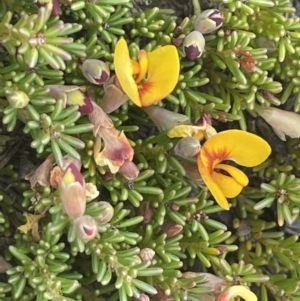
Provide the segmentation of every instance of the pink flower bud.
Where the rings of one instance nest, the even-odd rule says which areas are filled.
[[[129,160],[126,160],[120,168],[119,171],[120,175],[121,174],[128,180],[132,180],[136,178],[139,174],[139,170],[135,163]]]
[[[224,20],[224,16],[219,10],[215,9],[209,9],[200,13],[196,20],[194,25],[194,29],[202,33],[203,34],[207,34],[218,29],[222,26]]]

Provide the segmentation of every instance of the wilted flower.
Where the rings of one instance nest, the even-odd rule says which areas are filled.
[[[189,60],[194,60],[198,58],[203,54],[205,47],[205,40],[202,34],[198,31],[191,31],[185,38],[183,44],[184,51],[186,55]]]
[[[93,102],[94,110],[89,116],[91,122],[94,126],[93,132],[96,139],[94,147],[94,156],[96,164],[100,166],[108,166],[111,172],[114,173],[118,172],[120,167],[128,160],[130,161],[133,159],[134,151],[124,133],[117,130],[110,119],[99,106]],[[102,140],[104,142],[104,146],[102,150]]]
[[[181,124],[185,124],[188,123],[189,119],[186,115],[181,114],[167,110],[158,106],[151,106],[143,108],[144,110],[155,124],[160,132],[162,132],[170,130],[176,126]]]
[[[236,297],[240,297],[244,299],[246,301],[257,301],[257,296],[246,287],[241,285],[235,285],[230,287],[223,292],[217,297],[216,301],[228,301],[232,300]]]
[[[227,210],[230,208],[226,198],[232,198],[238,195],[245,186],[248,185],[248,178],[242,171],[235,167],[227,164],[222,164],[222,161],[231,160],[241,165],[248,167],[256,166],[266,160],[271,153],[271,149],[268,143],[258,136],[241,130],[228,130],[219,133],[213,136],[205,142],[202,146],[197,160],[198,168],[203,180],[219,205],[223,208]],[[221,173],[220,170],[226,172],[229,176]]]
[[[300,115],[296,113],[292,112],[286,111],[272,107],[263,108],[263,107],[256,106],[255,109],[258,114],[269,124],[271,125],[273,129],[276,134],[281,140],[286,141],[286,135],[292,138],[300,138]]]
[[[6,93],[6,97],[10,105],[15,108],[18,109],[24,108],[28,103],[30,99],[26,93],[22,91],[14,91],[6,90],[5,93]]]
[[[102,139],[104,142],[104,147],[101,152],[95,154],[95,161],[97,165],[102,166],[108,166],[111,172],[114,173],[118,172],[121,166],[127,161],[132,161],[134,152],[131,146],[124,133],[125,132],[119,132],[116,128],[108,129],[103,128],[98,139]]]
[[[161,100],[170,94],[176,86],[179,77],[180,63],[178,53],[176,47],[172,45],[164,46],[154,50],[151,53],[147,54],[145,50],[140,50],[138,56],[138,62],[131,60],[127,44],[125,39],[121,38],[116,45],[114,56],[114,63],[116,75],[123,90],[134,103],[139,106],[149,106]]]
[[[86,201],[85,182],[83,177],[78,169],[73,162],[71,163],[66,170],[63,175],[59,183],[59,193],[62,205],[64,209],[68,216],[74,219],[83,216],[86,206]]]
[[[82,67],[82,72],[86,79],[93,84],[98,85],[104,84],[109,78],[110,74],[110,70],[108,65],[102,61],[101,60],[93,59],[87,59],[83,62]]]
[[[26,223],[18,227],[18,230],[25,234],[29,232],[30,230],[34,241],[37,242],[41,240],[39,229],[39,220],[44,217],[44,214],[31,214],[25,213],[26,221]]]
[[[174,153],[179,156],[186,158],[192,157],[196,156],[199,152],[201,147],[199,140],[195,139],[197,138],[189,137],[185,137],[181,139],[180,139],[174,148]]]
[[[202,34],[206,34],[210,33],[215,30],[219,29],[222,25],[224,20],[224,16],[219,10],[215,9],[207,9],[209,10],[205,10],[199,14],[196,20],[194,25],[194,29],[202,33]]]
[[[109,81],[104,84],[104,95],[102,101],[102,108],[104,112],[109,113],[113,112],[126,102],[129,99],[122,89],[116,77],[112,76]]]
[[[79,217],[74,220],[74,225],[77,238],[84,240],[84,241],[88,241],[94,238],[98,233],[97,224],[94,218],[88,215],[84,215]]]
[[[215,129],[207,122],[205,118],[201,118],[200,123],[199,121],[197,125],[177,125],[173,127],[169,132],[168,130],[168,135],[170,138],[187,137],[192,137],[199,140],[200,142],[203,138],[207,137],[207,134],[209,134],[209,137],[216,133]]]
[[[86,95],[84,89],[78,86],[73,85],[67,86],[69,85],[48,85],[47,88],[49,88],[49,96],[53,97],[54,99],[59,100],[59,99],[63,100],[65,106],[69,105],[78,105],[79,107],[79,112],[82,114],[88,114],[92,112],[93,108],[92,104],[91,99],[90,97]]]

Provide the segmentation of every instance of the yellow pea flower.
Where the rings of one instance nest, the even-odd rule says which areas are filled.
[[[171,93],[175,87],[178,81],[180,68],[179,56],[175,46],[171,45],[161,47],[149,53],[144,50],[140,50],[138,56],[138,62],[131,60],[126,40],[122,38],[117,43],[114,54],[114,62],[115,72],[119,82],[123,90],[127,95],[136,105],[141,107],[145,106],[149,106],[160,101]]]
[[[232,198],[237,196],[246,185],[248,185],[248,178],[242,171],[235,167],[227,164],[222,163],[222,161],[231,160],[243,166],[250,167],[258,165],[267,159],[271,152],[271,148],[267,142],[258,136],[241,130],[227,130],[214,135],[208,139],[203,145],[197,159],[198,168],[203,180],[219,205],[223,208],[229,211],[229,205],[226,198]],[[225,175],[219,171],[222,171],[230,175]]]

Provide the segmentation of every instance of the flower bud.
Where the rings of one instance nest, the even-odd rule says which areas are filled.
[[[135,163],[129,160],[126,160],[120,168],[119,171],[120,175],[121,174],[128,180],[132,180],[136,178],[139,174],[139,170]]]
[[[200,13],[197,18],[194,24],[194,29],[202,33],[202,34],[206,34],[210,33],[215,30],[219,29],[222,25],[224,20],[224,16],[219,10],[215,9],[209,9]]]
[[[112,218],[114,214],[114,209],[111,204],[105,201],[100,201],[99,203],[98,201],[98,206],[103,209],[95,218],[98,224],[107,224]]]
[[[144,248],[140,251],[139,255],[142,260],[142,261],[146,262],[144,261],[150,261],[154,258],[155,254],[155,251],[153,249],[149,248]]]
[[[165,223],[162,228],[162,232],[167,234],[167,237],[173,237],[182,232],[183,226],[172,221],[169,221]]]
[[[19,109],[23,108],[27,105],[29,101],[29,96],[28,98],[27,94],[22,91],[15,91],[11,92],[7,92],[7,94],[6,96],[9,103],[12,107]]]
[[[74,221],[75,230],[77,238],[81,239],[85,241],[88,241],[94,238],[97,234],[98,233],[97,224],[94,218],[88,215],[83,215],[83,216],[76,218]]]
[[[178,143],[176,145],[174,149],[175,154],[182,157],[187,158],[193,157],[197,155],[199,153],[201,146],[199,140],[195,139],[197,138],[189,137],[185,137],[181,139],[180,139]]]
[[[184,50],[186,55],[189,60],[194,60],[198,58],[203,54],[205,47],[205,40],[202,34],[198,31],[191,31],[185,38],[183,44]]]
[[[108,65],[102,61],[101,60],[93,59],[87,59],[83,62],[82,67],[82,72],[86,79],[93,84],[98,85],[100,85],[104,83],[109,79],[110,75],[110,70]]]
[[[155,124],[160,132],[168,131],[170,130],[177,125],[184,124],[188,123],[189,122],[189,118],[185,115],[170,111],[160,107],[156,106],[151,106],[147,107],[144,107],[143,110],[148,114],[150,118]]]
[[[59,183],[59,192],[61,200],[62,205],[65,211],[69,217],[74,219],[83,216],[86,206],[85,182],[80,172],[77,168],[74,163],[71,163],[64,173]]]

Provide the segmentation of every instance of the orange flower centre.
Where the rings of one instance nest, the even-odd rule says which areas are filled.
[[[138,56],[138,62],[131,60],[132,65],[133,69],[133,74],[136,75],[135,82],[137,84],[139,84],[142,80],[146,78],[147,73],[148,69],[148,58],[147,54],[145,50],[140,50]]]

